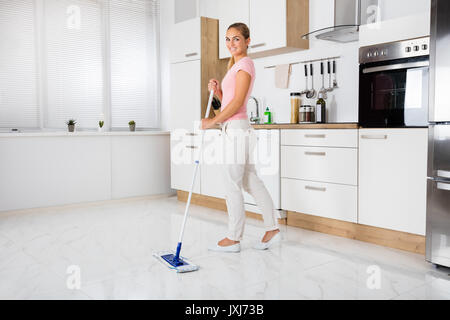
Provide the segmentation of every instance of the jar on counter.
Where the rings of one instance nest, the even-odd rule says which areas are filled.
[[[306,109],[307,107],[306,106],[302,106],[300,107],[299,116],[299,122],[301,123],[306,122]]]
[[[291,110],[291,123],[298,123],[299,121],[299,111],[301,100],[300,101],[301,93],[299,92],[293,92],[290,94]]]

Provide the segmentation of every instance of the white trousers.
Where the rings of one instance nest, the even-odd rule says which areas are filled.
[[[224,165],[224,171],[225,196],[229,216],[228,229],[228,238],[235,241],[241,241],[243,236],[245,221],[245,214],[244,201],[242,189],[252,195],[258,207],[261,209],[266,231],[275,230],[279,228],[276,214],[274,211],[274,206],[270,195],[262,181],[256,174],[255,164],[252,157],[254,148],[256,145],[256,137],[249,122],[246,118],[245,120],[232,120],[225,123],[222,128],[222,132],[226,162]]]

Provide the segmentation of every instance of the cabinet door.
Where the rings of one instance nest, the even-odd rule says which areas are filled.
[[[222,146],[221,141],[222,138],[220,130],[206,130],[205,133],[203,151],[203,160],[201,164],[201,190],[203,195],[224,199],[225,198],[224,177],[223,178],[224,168],[220,158],[221,155],[220,150]]]
[[[171,133],[171,138],[170,142],[171,146],[171,188],[189,192],[191,187],[194,171],[196,166],[195,162],[198,158],[198,154],[199,146],[198,141],[188,134],[180,131]],[[199,169],[197,169],[193,192],[199,194],[201,190],[201,173]]]
[[[400,231],[423,235],[425,234],[426,214],[426,185],[427,163],[427,129],[361,129],[359,133],[359,214],[358,223]]]
[[[237,22],[241,22],[247,24],[250,28],[249,23],[249,0],[219,0],[218,2],[220,15],[219,20],[219,59],[227,58],[231,57],[231,56],[226,46],[225,38],[228,27],[232,24]],[[252,33],[250,36],[252,37]]]
[[[173,130],[182,128],[187,130],[193,133],[195,124],[200,121],[201,99],[201,91],[200,87],[201,79],[201,69],[200,60],[195,60],[181,63],[171,64],[171,85],[170,104],[171,106],[170,129]]]
[[[197,60],[201,58],[201,22],[200,18],[196,18],[189,20],[185,21],[172,25],[170,42],[171,44],[171,48],[170,52],[171,56],[171,63],[183,62],[186,61]]]
[[[250,20],[251,42],[249,49],[249,54],[283,47],[286,47],[286,19],[287,15],[286,6],[286,0],[250,0]]]
[[[267,189],[274,203],[274,209],[281,209],[280,198],[280,165],[279,161],[280,157],[280,130],[255,130],[254,133],[256,137],[256,146],[253,151],[252,160],[255,164],[258,177],[260,177]],[[244,203],[256,205],[254,198],[247,192],[243,191],[244,195]]]

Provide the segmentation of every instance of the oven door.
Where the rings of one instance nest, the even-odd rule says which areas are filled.
[[[403,59],[360,65],[359,114],[359,124],[364,127],[426,127],[428,124],[428,98],[429,56],[416,57],[418,58]]]

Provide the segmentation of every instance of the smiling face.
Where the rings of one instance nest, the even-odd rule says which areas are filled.
[[[226,37],[226,45],[231,55],[237,58],[247,55],[247,49],[250,42],[250,38],[246,39],[245,38],[239,30],[235,28],[230,28],[227,30]]]

